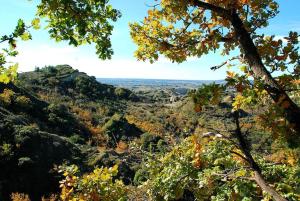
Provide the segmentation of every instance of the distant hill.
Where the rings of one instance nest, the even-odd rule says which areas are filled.
[[[224,80],[180,80],[160,79],[144,79],[124,78],[96,78],[99,82],[107,84],[130,89],[135,89],[141,87],[163,88],[197,88],[203,84],[207,84],[215,82],[216,83],[224,83]]]
[[[97,81],[95,77],[86,75],[87,74],[74,69],[68,65],[59,65],[57,66],[50,66],[42,68],[36,68],[36,71],[21,73],[19,76],[19,82],[21,86],[34,92],[42,92],[46,93],[52,91],[54,91],[60,95],[67,96],[78,99],[90,100],[97,101],[95,100],[112,99],[118,99],[135,100],[136,97],[130,90],[106,84],[103,84]]]

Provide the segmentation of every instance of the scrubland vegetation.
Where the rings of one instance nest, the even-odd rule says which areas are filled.
[[[32,38],[30,29],[40,29],[43,19],[51,38],[57,41],[67,41],[71,45],[95,44],[96,52],[101,59],[110,59],[113,53],[110,40],[113,28],[112,23],[120,18],[121,13],[105,1],[53,0],[40,2],[37,8],[36,18],[28,25],[20,19],[13,33],[1,36],[0,43],[6,45],[0,52],[0,199],[18,201],[53,200],[94,201],[149,200],[184,201],[201,200],[284,201],[300,201],[300,70],[299,33],[291,31],[284,39],[263,34],[261,29],[268,26],[269,21],[279,13],[279,4],[274,0],[243,0],[233,1],[225,0],[157,1],[149,10],[146,17],[140,22],[130,24],[131,36],[137,47],[135,54],[137,59],[153,63],[163,56],[173,62],[182,63],[190,57],[198,57],[217,52],[227,57],[238,54],[211,70],[228,67],[224,84],[206,84],[175,97],[173,89],[142,91],[136,91],[100,83],[96,79],[67,65],[40,67],[31,72],[17,73],[18,65],[9,61],[17,55],[17,43],[19,39],[28,40]]]
[[[153,94],[149,97],[136,95],[135,92],[99,83],[95,79],[75,70],[66,66],[47,67],[19,75],[17,83],[8,85],[2,84],[0,100],[1,108],[1,195],[4,199],[23,200],[38,200],[52,196],[50,200],[177,200],[266,200],[271,199],[269,194],[263,190],[255,176],[258,170],[265,182],[290,200],[299,200],[299,141],[295,138],[286,137],[288,126],[280,117],[267,118],[269,110],[263,103],[269,104],[270,100],[266,96],[256,103],[248,103],[238,107],[238,100],[233,98],[237,92],[231,88],[216,84],[202,85],[199,89],[191,91],[173,104],[152,100]],[[84,90],[88,86],[97,89],[94,94]],[[114,92],[124,90],[126,95]],[[259,169],[252,165],[253,160]],[[75,87],[80,83],[81,89]],[[160,99],[166,99],[165,94]],[[56,84],[52,85],[54,79]]]

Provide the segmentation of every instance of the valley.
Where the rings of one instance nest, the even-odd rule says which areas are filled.
[[[67,176],[72,169],[70,165],[76,165],[83,176],[96,168],[113,167],[117,164],[118,170],[112,177],[121,181],[128,200],[149,200],[145,196],[148,186],[149,182],[154,182],[156,178],[152,174],[158,167],[155,161],[158,160],[164,163],[165,158],[173,154],[175,150],[190,139],[213,135],[220,133],[227,138],[236,141],[232,137],[235,125],[232,114],[233,90],[223,90],[222,85],[213,83],[201,82],[194,83],[190,80],[187,84],[180,81],[162,81],[143,84],[143,80],[126,82],[124,89],[119,82],[111,81],[107,84],[102,83],[98,80],[74,69],[67,65],[40,67],[33,71],[20,74],[15,84],[1,84],[0,109],[0,125],[2,153],[0,163],[2,169],[0,175],[0,196],[8,199],[12,193],[19,192],[30,196],[31,200],[38,200],[43,196],[48,196],[59,193],[60,188],[69,189],[64,184],[63,176]],[[269,133],[256,124],[255,120],[257,111],[250,109],[246,111],[240,110],[240,122],[245,128],[247,133],[253,133],[246,138],[253,144],[252,149],[258,151],[263,147],[265,156],[272,157],[272,140],[268,137]],[[195,163],[194,153],[197,149],[198,143],[194,142],[183,149],[190,147],[184,154],[192,154],[167,162],[166,167],[177,160],[193,160],[182,164],[190,165],[187,171],[197,171],[200,167],[199,161]],[[192,189],[183,186],[181,195],[182,199],[187,201],[196,199]],[[204,105],[197,105],[199,97],[203,101],[207,98],[216,104]],[[206,95],[202,94],[209,86],[217,96],[213,95],[208,91]],[[185,93],[179,93],[176,89],[184,89]],[[207,142],[201,139],[202,146],[206,146]],[[232,145],[226,145],[224,151]],[[179,176],[172,176],[175,180]],[[62,176],[61,171],[66,171]]]

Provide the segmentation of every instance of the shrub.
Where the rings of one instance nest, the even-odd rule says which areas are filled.
[[[9,89],[4,89],[4,90],[0,95],[0,103],[6,106],[10,105],[11,104],[13,100],[13,97],[15,94],[16,93]]]
[[[102,131],[107,135],[109,142],[108,140],[108,145],[111,146],[115,147],[118,143],[120,140],[127,141],[140,136],[142,132],[133,124],[130,124],[123,116],[119,114],[115,114],[102,128]]]
[[[15,103],[20,107],[28,109],[31,107],[31,101],[28,97],[24,96],[17,96],[15,100]]]
[[[72,135],[69,139],[72,143],[79,144],[84,144],[85,142],[85,141],[81,136],[77,135]]]
[[[115,180],[112,178],[117,175],[118,171],[118,166],[116,165],[110,168],[97,168],[91,173],[80,176],[77,166],[74,165],[70,166],[61,166],[59,171],[64,173],[65,179],[60,182],[61,192],[60,197],[63,201],[68,200],[83,200],[96,201],[100,200],[111,201],[119,201],[126,200],[126,186],[121,182],[123,181]]]
[[[167,143],[162,139],[160,139],[157,144],[157,147],[158,151],[162,152],[162,153],[166,152],[167,148]]]
[[[147,180],[149,176],[148,172],[146,170],[140,169],[136,171],[133,182],[135,185],[139,185],[146,181],[147,181]]]
[[[115,88],[114,92],[116,96],[122,99],[129,99],[133,100],[137,98],[136,97],[130,90],[118,87],[116,88]]]
[[[56,132],[60,132],[67,136],[71,133],[72,133],[74,129],[74,125],[76,125],[76,120],[74,116],[69,112],[67,107],[65,105],[61,104],[50,104],[46,109],[46,110],[48,114],[48,121],[50,125],[54,130]]]
[[[12,145],[7,143],[5,143],[1,146],[0,147],[1,148],[0,151],[1,149],[0,156],[9,156],[13,154],[13,152]]]
[[[30,201],[29,196],[24,194],[18,193],[12,193],[11,198],[12,201]]]
[[[159,141],[163,139],[159,136],[148,133],[144,133],[141,137],[142,148],[143,150],[151,152],[156,151],[158,150],[158,146],[157,146]]]
[[[121,97],[128,97],[129,93],[128,95],[128,91],[123,88],[117,87],[114,92],[116,95],[116,96]]]

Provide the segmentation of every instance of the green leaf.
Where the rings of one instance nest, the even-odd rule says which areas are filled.
[[[240,66],[240,70],[245,73],[247,72],[247,66],[243,65],[244,66]]]
[[[37,18],[33,19],[31,23],[33,28],[37,30],[38,29],[40,29],[40,18]]]
[[[23,20],[21,18],[20,20],[19,18],[18,23],[15,29],[13,35],[15,36],[13,37],[18,37],[22,35],[25,31],[25,24]]]
[[[25,32],[25,33],[21,35],[21,39],[24,41],[31,40],[32,38],[31,34],[29,32]]]

